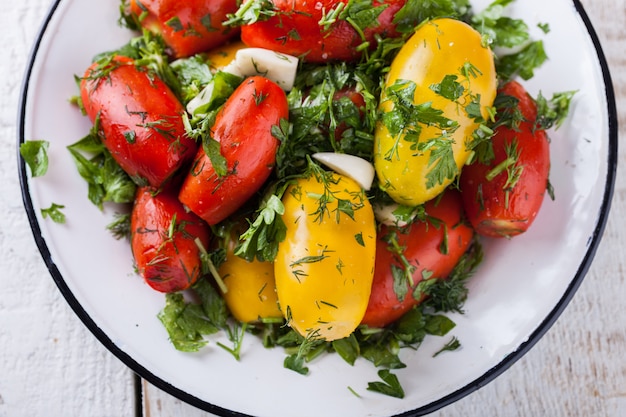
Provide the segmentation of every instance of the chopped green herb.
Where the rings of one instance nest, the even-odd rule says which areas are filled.
[[[558,129],[566,119],[569,113],[571,103],[576,91],[568,91],[555,93],[550,100],[546,99],[540,92],[536,100],[537,106],[537,116],[535,128],[546,130],[554,127]]]
[[[333,341],[332,344],[334,351],[338,353],[345,361],[351,365],[354,365],[355,361],[360,355],[360,348],[359,343],[355,335],[351,333],[351,335],[345,338]]]
[[[271,17],[276,15],[279,13],[271,0],[252,0],[248,1],[242,2],[238,10],[233,14],[229,14],[227,20],[221,24],[225,26],[234,26],[249,25],[261,21],[267,20]]]
[[[550,31],[550,27],[548,23],[538,23],[537,26],[539,28],[543,31],[544,34],[548,34]]]
[[[202,25],[208,32],[212,32],[219,31],[219,28],[216,27],[212,25],[212,21],[211,14],[205,14],[200,20],[200,21]]]
[[[239,360],[241,356],[241,349],[243,340],[247,327],[247,323],[236,323],[232,326],[226,327],[229,340],[233,343],[233,348],[229,347],[219,342],[216,344],[228,352],[231,353],[236,360]]]
[[[476,270],[477,266],[482,262],[483,254],[482,247],[478,241],[474,241],[470,250],[463,255],[451,273],[446,280],[437,280],[432,286],[428,287],[425,291],[429,298],[423,303],[425,307],[431,308],[435,311],[448,312],[455,312],[462,313],[462,307],[468,295],[468,291],[466,283]]]
[[[89,134],[77,142],[68,147],[80,175],[88,183],[88,196],[91,202],[102,209],[104,202],[130,203],[134,200],[136,185],[133,181],[120,167],[100,140],[99,123],[98,118]]]
[[[435,357],[446,351],[453,351],[458,349],[462,346],[461,345],[460,341],[455,336],[438,351],[433,354],[433,357]]]
[[[541,41],[534,41],[525,46],[518,52],[500,57],[496,62],[496,68],[499,75],[504,82],[510,80],[516,76],[520,76],[523,80],[528,80],[534,76],[534,71],[542,65],[547,60],[547,56],[545,52],[543,42]]]
[[[485,9],[472,17],[472,24],[482,34],[485,39],[485,43],[490,46],[500,46],[509,48],[518,47],[528,41],[529,37],[528,27],[524,21],[520,19],[515,19],[505,16],[506,7],[515,0],[496,0]]]
[[[164,308],[158,315],[159,320],[163,323],[175,348],[182,351],[191,352],[196,352],[208,343],[204,336],[216,333],[220,329],[227,329],[227,319],[228,315],[224,300],[206,279],[201,278],[191,288],[201,303],[187,302],[181,293],[172,293],[166,294],[166,304]]]
[[[307,375],[309,371],[309,368],[305,366],[304,358],[297,354],[293,354],[288,356],[284,359],[284,368],[292,370],[303,375]]]
[[[49,147],[49,142],[42,140],[30,140],[22,143],[19,150],[20,154],[29,167],[30,168],[32,177],[39,177],[45,175],[48,169],[48,158],[47,151]]]
[[[213,79],[209,64],[201,55],[195,55],[188,58],[178,59],[169,64],[178,81],[180,98],[185,105],[200,93],[205,86]]]
[[[51,203],[53,204],[48,208],[42,208],[41,213],[44,219],[48,217],[56,223],[61,224],[65,224],[66,220],[65,214],[60,210],[66,207],[55,203]]]
[[[395,14],[394,21],[399,31],[407,33],[414,31],[422,22],[439,17],[449,17],[458,18],[463,21],[471,9],[471,6],[468,0],[442,0],[436,1],[408,0],[404,6]]]
[[[164,23],[171,28],[174,32],[179,32],[184,30],[184,27],[178,16],[175,16]]]
[[[184,300],[182,293],[172,293],[165,296],[166,304],[164,308],[158,315],[159,320],[161,321],[168,333],[171,342],[177,350],[188,352],[193,352],[197,351],[208,343],[203,337],[204,334],[214,334],[218,329],[202,317],[201,310],[198,305],[187,304]]]
[[[251,261],[256,258],[262,261],[274,261],[278,248],[278,244],[285,238],[287,229],[282,219],[285,210],[281,197],[287,187],[281,187],[275,194],[270,192],[266,198],[261,203],[254,220],[240,238],[241,243],[235,248],[235,255]]]
[[[443,315],[432,315],[428,317],[425,326],[425,331],[429,334],[439,336],[444,336],[451,330],[455,327],[455,323],[450,319]]]
[[[369,382],[367,389],[371,391],[377,392],[382,394],[398,398],[404,398],[405,394],[403,389],[396,375],[391,373],[388,369],[383,369],[378,371],[378,375],[382,381]]]
[[[222,178],[228,174],[228,170],[227,161],[225,157],[221,154],[221,149],[220,142],[207,135],[204,139],[202,143],[205,154],[208,156],[211,162],[211,165],[217,174],[218,178]]]
[[[119,240],[125,238],[130,240],[131,232],[130,222],[131,216],[127,213],[124,214],[116,213],[113,221],[107,225],[107,230],[109,230],[115,239]]]

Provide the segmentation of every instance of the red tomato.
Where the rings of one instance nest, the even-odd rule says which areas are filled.
[[[194,54],[207,51],[224,43],[239,33],[239,29],[222,26],[228,14],[234,13],[238,7],[238,0],[212,0],[208,1],[198,0],[130,0],[130,10],[138,19],[143,27],[161,34],[166,44],[172,49],[174,57],[178,58],[190,56]]]
[[[184,206],[178,201],[176,194],[166,190],[154,196],[152,192],[148,187],[142,187],[138,189],[131,217],[131,246],[137,269],[139,273],[150,287],[161,292],[175,292],[189,288],[201,275],[201,262],[200,251],[194,240],[198,237],[204,248],[208,247],[210,235],[210,230],[207,224],[194,214],[185,210]]]
[[[138,184],[160,188],[184,164],[192,159],[197,147],[196,142],[187,137],[181,117],[185,110],[171,90],[156,76],[136,67],[131,59],[124,57],[115,57],[109,63],[103,64],[95,63],[88,68],[80,86],[82,102],[90,119],[94,124],[98,119],[99,127],[104,144],[117,162]]]
[[[211,225],[218,223],[233,213],[261,187],[272,171],[276,161],[276,151],[280,142],[272,133],[272,127],[279,125],[281,119],[288,119],[288,105],[285,93],[277,84],[261,76],[255,76],[247,79],[234,91],[218,114],[211,130],[214,139],[219,142],[221,155],[227,160],[227,174],[219,177],[211,160],[206,154],[203,147],[199,149],[191,169],[183,182],[179,195],[180,201]]]
[[[488,164],[476,162],[464,168],[461,175],[460,183],[466,214],[478,234],[491,237],[511,237],[526,231],[533,222],[542,204],[548,185],[550,162],[549,142],[545,131],[534,129],[537,113],[536,104],[519,83],[510,82],[503,86],[499,93],[517,98],[519,102],[518,107],[524,118],[516,130],[502,125],[496,129],[492,142],[495,158]]]
[[[404,228],[383,225],[377,237],[374,279],[369,303],[362,323],[372,327],[383,327],[397,320],[409,310],[424,300],[424,295],[418,294],[416,299],[413,291],[424,278],[444,279],[449,275],[463,255],[470,247],[474,233],[471,227],[463,222],[463,211],[461,197],[457,191],[449,189],[440,197],[425,203],[425,209],[429,219],[425,221],[417,221]],[[401,248],[404,257],[414,269],[412,273],[412,284],[405,280],[402,286],[406,291],[405,297],[399,297],[395,289],[394,269],[406,271],[396,250],[390,248],[394,246],[389,243],[393,238],[397,244],[396,248]]]
[[[372,48],[376,44],[375,35],[380,35],[384,38],[398,36],[393,19],[397,11],[404,6],[407,0],[374,0],[372,7],[386,6],[376,21],[363,30],[364,39],[346,19],[340,19],[326,28],[319,22],[330,12],[346,2],[339,0],[321,0],[317,1],[297,0],[276,0],[272,2],[277,13],[267,20],[243,26],[241,32],[243,42],[249,46],[265,48],[292,55],[302,57],[306,62],[325,63],[329,61],[352,61],[359,58],[363,52],[356,48],[367,41]]]

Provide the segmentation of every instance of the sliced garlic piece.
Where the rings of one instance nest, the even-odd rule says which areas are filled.
[[[294,56],[283,54],[263,48],[245,48],[237,51],[234,62],[242,75],[248,76],[261,75],[273,81],[286,91],[292,90],[294,84],[299,60]]]
[[[202,113],[206,105],[210,104],[215,99],[214,95],[215,85],[213,81],[211,81],[205,86],[201,92],[188,102],[186,106],[187,112],[192,115],[196,115],[196,113]],[[224,72],[243,78],[244,74],[239,71],[239,67],[233,61],[222,68],[220,71]]]
[[[312,155],[313,158],[338,173],[346,176],[357,182],[363,189],[368,190],[370,189],[374,178],[375,172],[373,165],[365,159],[358,157],[354,155],[329,152],[320,152]]]
[[[242,73],[240,69],[235,60],[234,60],[229,63],[220,69],[220,71],[229,73],[239,77],[245,77],[246,74]]]
[[[220,71],[232,74],[239,77],[261,75],[273,81],[282,88],[287,91],[291,90],[294,84],[299,60],[293,56],[279,53],[263,48],[243,48],[236,51],[234,59],[220,69]],[[209,83],[198,95],[188,102],[186,108],[188,113],[194,115],[198,109],[200,109],[210,101],[213,95],[214,83]]]
[[[396,203],[389,203],[373,202],[372,204],[376,220],[380,223],[390,226],[404,227],[421,217],[424,209],[420,206],[415,207],[407,206],[403,206]]]
[[[195,115],[197,110],[208,102],[213,93],[213,84],[209,83],[204,87],[202,91],[193,98],[187,103],[186,108],[187,112],[192,115]]]
[[[390,204],[386,205],[374,204],[373,208],[376,220],[380,223],[384,224],[388,226],[394,226],[403,227],[407,225],[407,222],[399,219],[395,216],[394,211],[400,206],[397,204]]]

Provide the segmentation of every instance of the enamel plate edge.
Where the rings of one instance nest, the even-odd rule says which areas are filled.
[[[281,367],[284,354],[280,349],[266,350],[252,337],[246,337],[241,361],[237,362],[212,339],[207,348],[198,354],[186,354],[175,351],[156,317],[164,302],[163,296],[149,289],[133,272],[130,250],[126,242],[116,241],[104,230],[117,208],[108,206],[102,213],[86,199],[86,185],[78,176],[66,147],[88,133],[90,123],[67,100],[77,92],[73,76],[82,74],[94,54],[120,46],[132,35],[117,25],[117,2],[90,2],[86,0],[59,0],[53,4],[33,51],[24,82],[18,129],[18,144],[31,139],[49,140],[50,171],[44,177],[31,179],[22,160],[19,165],[24,201],[35,239],[56,284],[78,316],[108,349],[146,380],[189,403],[219,415],[250,415],[278,417],[423,415],[455,401],[487,383],[512,365],[542,336],[569,302],[589,267],[603,231],[612,196],[617,154],[617,131],[614,98],[608,70],[595,34],[578,1],[520,1],[512,7],[512,14],[525,18],[531,27],[539,23],[550,23],[550,34],[532,33],[544,40],[550,60],[527,85],[533,95],[541,90],[546,97],[557,91],[579,90],[568,123],[551,135],[553,160],[551,180],[556,190],[557,200],[545,202],[534,227],[526,234],[504,244],[491,242],[485,244],[486,260],[471,283],[471,291],[464,316],[454,316],[457,326],[452,333],[464,344],[462,350],[430,358],[448,339],[428,338],[418,352],[403,352],[407,368],[396,372],[408,395],[401,401],[366,391],[367,382],[379,379],[374,368],[361,360],[353,368],[336,357],[326,357],[309,365],[311,373],[305,378]],[[60,226],[42,218],[39,209],[49,207],[52,202],[64,205],[68,224]],[[360,398],[352,394],[348,387],[360,394]]]

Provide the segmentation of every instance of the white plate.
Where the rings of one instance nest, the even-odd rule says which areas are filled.
[[[608,70],[597,39],[581,5],[575,0],[524,0],[513,6],[511,13],[526,20],[536,37],[544,39],[549,60],[526,85],[534,96],[540,89],[547,98],[557,91],[578,90],[567,124],[551,135],[552,164],[551,181],[556,191],[556,201],[546,200],[533,228],[523,236],[485,244],[486,260],[472,280],[465,315],[452,317],[458,324],[452,333],[462,341],[462,350],[432,357],[445,341],[439,338],[428,338],[418,351],[407,350],[401,353],[408,368],[396,371],[407,395],[401,400],[366,391],[368,381],[378,380],[374,366],[361,359],[353,368],[335,356],[326,356],[310,364],[311,374],[305,377],[283,368],[283,349],[265,350],[253,336],[246,336],[239,363],[213,341],[198,355],[176,352],[156,316],[164,304],[164,296],[149,289],[133,271],[129,243],[114,240],[105,229],[115,209],[109,207],[102,213],[86,199],[86,185],[77,173],[66,147],[86,134],[91,124],[67,100],[78,92],[72,76],[83,73],[94,54],[122,46],[132,34],[117,26],[118,1],[58,0],[53,5],[35,45],[25,79],[21,104],[18,144],[35,138],[49,141],[50,168],[44,177],[31,179],[23,162],[19,163],[24,202],[38,246],[56,284],[78,316],[106,347],[146,380],[185,401],[218,415],[251,415],[268,417],[417,415],[428,413],[456,400],[491,381],[525,353],[546,332],[569,302],[589,267],[602,234],[612,195],[617,155],[617,128],[614,98]],[[53,202],[64,205],[68,223],[63,226],[42,218],[40,210]],[[545,36],[535,25],[549,22],[551,32]],[[488,1],[481,1],[475,9],[480,10]],[[350,386],[360,397],[350,392]]]

